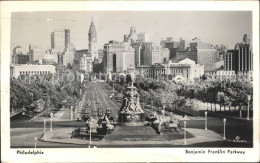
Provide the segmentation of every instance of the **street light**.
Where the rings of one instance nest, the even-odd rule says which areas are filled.
[[[248,101],[247,114],[247,120],[249,120],[249,108],[251,96],[250,95],[246,96],[248,97]]]
[[[153,102],[151,102],[152,106],[152,113],[153,111]]]
[[[186,121],[184,121],[184,145],[186,145]]]
[[[112,83],[113,85],[113,92],[114,90],[114,83]]]
[[[226,118],[223,119],[224,125],[224,131],[223,140],[226,140],[225,133],[225,128],[226,122]]]
[[[37,137],[34,137],[34,143],[35,141],[34,146],[36,150]]]
[[[165,106],[163,104],[163,108],[161,112],[162,112],[162,116],[165,116]]]
[[[50,131],[52,131],[52,121],[53,113],[50,113],[50,119],[51,117],[50,122]]]
[[[44,139],[46,142],[46,119],[44,119]]]
[[[207,111],[205,111],[205,130],[207,130]]]
[[[71,120],[73,120],[73,109],[72,111],[73,107],[72,105],[70,109],[71,116]]]
[[[92,123],[90,119],[89,124],[89,134],[90,132],[89,145],[91,145],[92,144],[91,139],[91,131]]]
[[[219,110],[221,113],[221,108],[220,97],[218,97],[217,100],[219,103],[220,110]]]

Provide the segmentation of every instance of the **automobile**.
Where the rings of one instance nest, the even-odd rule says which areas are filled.
[[[34,115],[32,111],[22,111],[22,115],[25,116],[32,118]]]
[[[99,104],[100,104],[100,99],[96,99],[96,103]]]
[[[113,93],[109,95],[110,100],[111,99],[115,96],[114,95]]]
[[[81,120],[86,121],[91,117],[83,115],[82,117],[81,115]]]
[[[34,116],[33,112],[31,111],[30,110],[27,114],[27,116],[31,118],[32,117]]]
[[[82,112],[86,113],[90,113],[90,110],[88,109],[86,109]]]

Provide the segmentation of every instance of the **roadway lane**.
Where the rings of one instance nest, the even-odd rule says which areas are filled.
[[[101,97],[100,100],[101,98],[103,102],[103,104],[104,102],[107,107],[105,108],[111,108],[112,114],[112,115],[116,120],[118,117],[118,111],[120,110],[119,106],[114,103],[115,102],[110,100],[112,99],[109,99],[108,95],[105,93],[104,88],[99,85],[104,85],[104,83],[97,83],[96,86],[97,90],[96,88],[97,94]]]
[[[120,107],[112,101],[109,99],[108,94],[105,93],[104,83],[98,83],[90,82],[88,85],[85,98],[85,105],[87,102],[89,98],[90,104],[89,108],[91,111],[90,115],[95,118],[98,118],[97,112],[98,108],[102,108],[104,113],[107,108],[111,108],[113,118],[116,119],[118,118],[118,112],[120,109]],[[99,103],[98,105],[96,99],[99,99]]]

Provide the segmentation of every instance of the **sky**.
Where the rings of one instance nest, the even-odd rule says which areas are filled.
[[[20,46],[23,48],[22,52],[28,52],[29,43],[36,47],[46,49],[50,48],[51,44],[50,36],[51,32],[57,29],[70,29],[71,41],[77,50],[88,48],[88,32],[92,17],[93,17],[97,33],[98,48],[102,49],[104,44],[111,40],[123,41],[123,37],[125,34],[129,34],[131,26],[135,26],[137,33],[142,32],[148,33],[151,41],[159,44],[162,38],[171,37],[176,41],[181,37],[186,40],[191,40],[195,37],[201,38],[202,42],[216,44],[227,44],[229,49],[233,49],[236,43],[241,42],[244,34],[249,34],[250,38],[252,35],[252,13],[249,11],[80,11],[70,12],[66,11],[53,12],[50,11],[46,12],[19,12],[12,13],[11,28],[11,50],[16,46]]]

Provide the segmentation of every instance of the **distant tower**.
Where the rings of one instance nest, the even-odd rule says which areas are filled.
[[[243,42],[246,44],[250,44],[250,37],[246,34],[244,34],[243,38]]]
[[[88,34],[88,42],[89,40],[88,48],[88,52],[91,56],[93,61],[96,58],[98,58],[97,43],[97,35],[95,26],[93,21],[93,17],[91,23]]]

